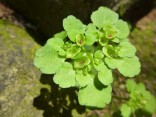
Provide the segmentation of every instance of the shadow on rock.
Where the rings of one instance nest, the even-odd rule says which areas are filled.
[[[40,81],[42,84],[46,84],[51,86],[50,92],[49,89],[45,88],[40,89],[40,95],[34,98],[34,100],[33,104],[37,109],[42,110],[44,111],[43,116],[46,117],[63,117],[67,116],[68,117],[72,117],[72,110],[75,109],[76,109],[78,113],[83,113],[85,112],[85,108],[79,105],[77,100],[77,96],[76,94],[77,90],[76,88],[62,89],[57,86],[59,85],[54,84],[53,80],[52,79],[53,76],[51,75],[47,75],[43,74],[41,77]]]

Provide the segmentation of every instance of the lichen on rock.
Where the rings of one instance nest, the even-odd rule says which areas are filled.
[[[27,32],[22,28],[18,26],[16,26],[5,21],[0,20],[0,117],[42,117],[42,115],[43,111],[40,111],[36,109],[33,105],[33,101],[36,96],[39,95],[40,88],[44,87],[43,86],[39,81],[40,75],[41,75],[39,71],[34,67],[33,62],[34,55],[36,50],[39,46]]]

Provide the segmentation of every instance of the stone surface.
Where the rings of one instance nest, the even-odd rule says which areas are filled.
[[[8,22],[0,20],[0,117],[42,117],[42,115],[43,111],[40,111],[36,109],[33,105],[34,98],[40,93],[40,89],[43,85],[39,82],[40,76],[40,72],[34,67],[33,62],[34,55],[37,48],[39,48],[39,47],[28,34],[25,30],[20,27],[10,24]]]
[[[149,11],[153,6],[155,4],[153,4],[155,0],[9,0],[5,1],[10,4],[9,5],[20,13],[32,22],[37,28],[38,32],[48,37],[50,37],[54,34],[62,30],[62,20],[69,15],[74,15],[78,18],[82,20],[83,22],[88,24],[90,21],[90,14],[94,11],[100,6],[106,6],[113,9],[113,10],[118,11],[120,15],[122,15],[124,19],[127,19],[133,22]]]

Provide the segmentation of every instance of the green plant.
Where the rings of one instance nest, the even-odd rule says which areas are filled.
[[[133,77],[138,74],[139,74],[141,65],[137,56],[135,56],[136,48],[131,44],[127,38],[130,32],[127,23],[122,20],[118,18],[118,14],[111,10],[105,7],[100,7],[97,11],[93,12],[91,16],[92,23],[85,25],[78,19],[71,15],[64,19],[63,22],[64,31],[56,34],[48,40],[46,44],[37,51],[34,61],[35,66],[39,68],[42,73],[49,74],[54,74],[53,81],[57,84],[62,88],[77,87],[79,88],[78,96],[78,100],[80,104],[89,107],[100,108],[104,108],[106,104],[110,103],[111,99],[111,94],[112,90],[111,83],[113,82],[112,69],[117,69],[123,75],[127,77]]]
[[[130,115],[139,109],[143,109],[142,110],[147,112],[152,113],[156,112],[156,100],[154,96],[148,91],[145,88],[144,84],[140,83],[136,84],[134,81],[129,79],[129,80],[126,81],[126,86],[127,90],[130,94],[129,96],[130,98],[126,103],[122,104],[121,108],[120,109],[123,117],[130,117]]]

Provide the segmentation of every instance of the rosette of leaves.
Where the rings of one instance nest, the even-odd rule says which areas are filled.
[[[156,100],[154,96],[147,90],[146,89],[144,85],[144,84],[140,83],[136,84],[134,81],[129,79],[129,80],[126,81],[126,88],[129,93],[130,93],[129,96],[129,100],[121,106],[120,110],[123,117],[130,117],[131,114],[140,109],[142,109],[142,110],[150,113],[153,114],[156,112]]]
[[[121,74],[127,77],[133,77],[138,74],[139,74],[140,70],[140,63],[138,59],[135,55],[136,51],[136,48],[129,42],[127,38],[130,32],[129,29],[128,24],[124,21],[120,19],[118,19],[118,14],[113,11],[109,9],[104,7],[100,7],[97,11],[93,12],[91,16],[91,19],[93,23],[99,31],[99,43],[102,47],[102,50],[105,56],[104,60],[106,64],[111,69],[118,69]]]
[[[88,107],[102,108],[111,101],[111,93],[112,89],[111,84],[113,82],[112,69],[117,68],[122,75],[132,77],[139,73],[140,69],[140,63],[138,59],[135,55],[136,50],[134,46],[128,41],[127,37],[129,33],[129,29],[127,23],[119,19],[118,18],[118,14],[105,7],[100,7],[97,11],[93,12],[91,16],[92,23],[85,25],[78,19],[71,15],[64,19],[63,22],[64,31],[61,32],[54,35],[54,37],[50,38],[45,45],[37,51],[34,61],[35,66],[39,68],[42,73],[50,74],[54,74],[53,81],[57,84],[62,88],[77,87],[79,88],[78,97],[79,103]]]

